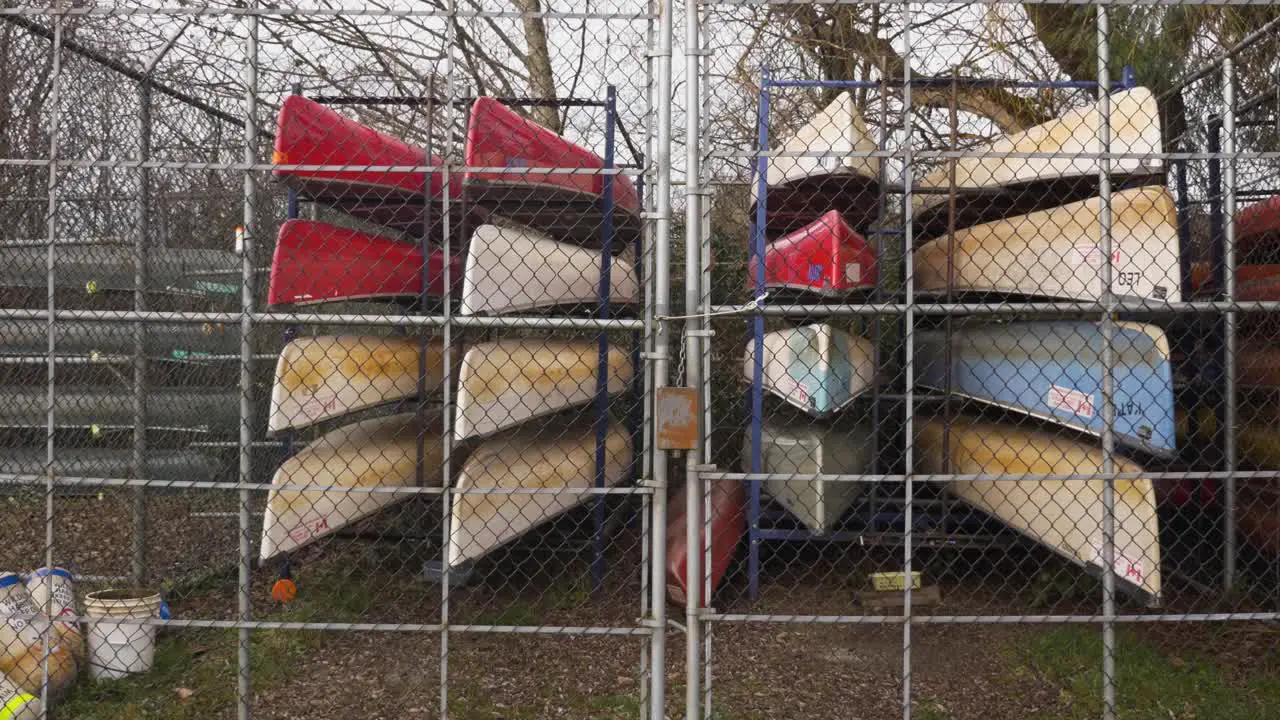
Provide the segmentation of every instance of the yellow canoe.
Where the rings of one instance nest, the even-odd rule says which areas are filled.
[[[416,395],[418,391],[419,361],[422,344],[419,338],[364,336],[318,336],[294,339],[282,350],[275,369],[268,429],[272,433],[304,427],[352,412]],[[440,389],[443,375],[443,343],[433,338],[426,345],[425,388],[428,393]]]
[[[956,232],[953,243],[948,236],[935,239],[915,250],[915,278],[918,291],[945,291],[950,273],[953,290],[1023,294],[1082,301],[1095,301],[1101,298],[1103,255],[1098,241],[1102,233],[1099,218],[1101,199],[1095,198],[975,226]],[[1112,292],[1123,298],[1176,302],[1180,300],[1179,262],[1176,207],[1168,190],[1161,186],[1148,186],[1116,192],[1112,197]]]
[[[273,486],[316,486],[306,490],[274,490],[269,491],[259,557],[263,560],[294,550],[409,497],[405,494],[350,492],[350,488],[389,487],[408,487],[416,484],[418,447],[422,447],[423,481],[427,486],[441,486],[443,445],[440,427],[434,422],[424,430],[414,412],[357,422],[326,433],[281,464],[273,478]]]
[[[585,417],[566,425],[550,425],[524,428],[486,440],[477,447],[464,464],[455,486],[457,490],[510,489],[552,489],[565,491],[556,493],[458,493],[453,496],[448,561],[451,567],[477,559],[524,534],[533,528],[597,496],[580,492],[594,486],[596,462],[596,437],[591,417]],[[609,488],[626,480],[631,465],[633,448],[630,435],[622,425],[611,422],[605,440],[604,484]]]
[[[944,422],[938,418],[922,420],[919,426],[919,471],[923,473],[1024,475],[1028,478],[1009,481],[958,481],[947,483],[947,490],[968,504],[996,518],[1079,565],[1100,570],[1106,567],[1103,556],[1103,480],[1070,481],[1039,479],[1034,476],[1101,473],[1103,459],[1100,447],[1035,429],[981,421],[968,417],[957,417],[950,423],[949,444],[944,455]],[[1159,604],[1161,589],[1159,531],[1154,487],[1149,479],[1115,480],[1115,519],[1114,572],[1121,585],[1140,592],[1151,606]],[[1115,472],[1140,473],[1142,468],[1123,458],[1115,457]]]

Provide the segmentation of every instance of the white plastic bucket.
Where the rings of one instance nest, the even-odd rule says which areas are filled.
[[[0,673],[0,720],[38,720],[41,716],[41,708],[39,698],[20,689],[5,676]]]
[[[107,590],[90,593],[85,597],[85,614],[89,621],[88,641],[90,676],[96,679],[115,679],[149,671],[154,659],[157,625],[121,624],[122,619],[145,619],[159,617],[162,605],[160,595],[144,590],[127,590]]]

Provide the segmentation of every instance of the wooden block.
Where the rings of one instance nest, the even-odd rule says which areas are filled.
[[[869,609],[900,608],[904,606],[904,591],[859,591],[856,596],[860,605]],[[912,607],[935,605],[941,601],[940,587],[933,585],[927,585],[912,591]]]

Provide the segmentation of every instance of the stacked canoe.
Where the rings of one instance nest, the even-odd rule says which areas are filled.
[[[861,475],[871,472],[874,462],[874,429],[855,405],[876,383],[876,354],[872,341],[835,323],[813,323],[766,329],[763,319],[756,319],[755,335],[745,347],[742,374],[757,396],[770,398],[770,405],[752,425],[743,441],[749,471],[768,474],[760,489],[813,536],[829,536],[868,486],[856,479],[825,480],[811,475]],[[754,235],[766,242],[753,247],[746,281],[751,296],[784,297],[808,304],[860,302],[868,299],[878,286],[880,273],[878,249],[863,236],[879,217],[881,162],[873,153],[878,148],[851,94],[844,92],[775,148],[787,155],[769,159],[763,177],[753,184],[754,210],[765,219]]]
[[[938,416],[918,418],[918,472],[992,479],[943,481],[952,495],[1096,574],[1113,573],[1119,586],[1153,605],[1161,601],[1159,530],[1153,482],[1143,478],[1140,458],[1166,458],[1176,450],[1170,345],[1163,329],[1151,323],[1115,322],[1108,328],[1093,320],[995,321],[990,316],[951,319],[916,334],[914,383],[949,400]],[[1110,264],[1112,296],[1157,306],[1181,300],[1176,212],[1173,200],[1160,179],[1161,165],[1127,157],[1160,152],[1160,127],[1154,96],[1144,87],[1117,92],[1111,99],[1112,152],[1127,155],[1111,164],[1112,178],[1121,189],[1111,194],[1111,247],[1101,246],[1099,162],[1079,155],[1097,154],[1098,105],[1083,107],[1028,130],[999,138],[974,149],[978,153],[1053,153],[1029,159],[992,156],[962,158],[924,176],[913,207],[921,243],[913,252],[916,291],[960,300],[1017,303],[1024,301],[1099,301],[1106,292],[1104,269]],[[1108,424],[1103,394],[1107,364],[1112,367],[1111,428],[1118,448],[1111,469],[1134,476],[1114,481],[1116,530],[1109,558],[1104,546],[1102,528],[1105,463],[1099,441]]]
[[[453,486],[449,539],[442,563],[451,568],[471,563],[589,500],[588,488],[619,485],[632,477],[633,437],[621,424],[588,409],[594,400],[625,392],[636,374],[629,354],[603,341],[536,337],[507,338],[446,345],[442,338],[407,335],[334,335],[297,338],[285,347],[276,365],[268,430],[275,434],[309,431],[319,436],[278,468],[268,500],[260,553],[262,560],[291,552],[412,495],[402,488]],[[334,211],[343,224],[289,218],[280,228],[272,264],[268,300],[275,306],[314,306],[342,302],[396,302],[413,312],[447,304],[458,315],[564,314],[586,311],[599,315],[639,301],[641,289],[627,244],[639,226],[639,199],[629,178],[606,172],[601,157],[522,117],[492,98],[478,98],[470,109],[462,171],[445,184],[442,158],[300,96],[289,96],[280,110],[274,155],[275,175],[303,199]],[[445,477],[446,441],[465,459],[458,471]],[[440,409],[422,409],[425,401],[452,398],[447,432]],[[602,240],[600,224],[612,220],[615,231]],[[611,198],[613,211],[600,210]]]
[[[1280,385],[1280,352],[1277,348],[1277,328],[1274,321],[1262,313],[1242,312],[1238,316],[1236,353],[1234,359],[1238,406],[1236,414],[1236,442],[1242,464],[1252,470],[1280,470],[1276,400]],[[1242,303],[1280,300],[1280,222],[1280,195],[1244,207],[1234,218],[1237,265],[1234,270],[1233,301]],[[1280,553],[1280,480],[1261,478],[1239,479],[1235,504],[1237,525],[1241,538],[1267,553]],[[1208,263],[1196,263],[1191,270],[1191,289],[1197,299],[1225,300],[1225,268]],[[1222,407],[1194,409],[1199,423],[1194,441],[1212,443],[1218,420],[1211,411]],[[1210,342],[1201,356],[1206,367],[1194,380],[1215,380],[1212,376],[1223,370],[1218,354],[1223,346]]]

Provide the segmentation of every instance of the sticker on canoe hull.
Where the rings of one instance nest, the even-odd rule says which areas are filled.
[[[1093,418],[1095,411],[1092,395],[1084,393],[1074,389],[1056,385],[1051,385],[1046,395],[1046,402],[1050,407],[1072,413],[1078,416],[1086,418]]]

